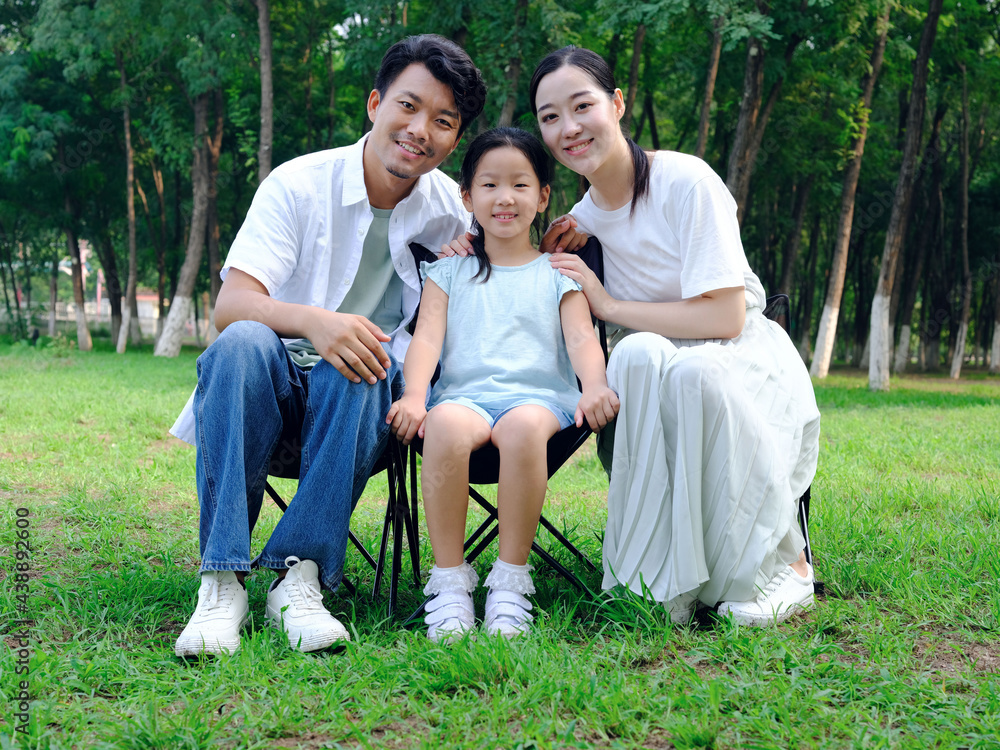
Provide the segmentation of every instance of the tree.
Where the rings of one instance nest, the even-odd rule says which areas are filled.
[[[911,198],[915,174],[916,156],[921,140],[926,101],[927,71],[943,0],[930,0],[916,59],[914,63],[913,82],[907,112],[904,149],[881,264],[878,283],[871,307],[869,384],[870,390],[887,390],[889,386],[889,373],[891,340],[889,324],[889,307],[899,250],[905,234],[905,219]]]
[[[828,374],[831,361],[847,266],[847,259],[852,229],[856,194],[868,131],[870,114],[875,86],[883,62],[886,43],[888,36],[890,7],[888,3],[878,16],[876,26],[877,34],[871,53],[867,71],[862,82],[862,96],[853,115],[852,125],[856,133],[850,148],[850,157],[844,174],[839,216],[825,302],[821,316],[810,372],[812,376],[822,378]]]

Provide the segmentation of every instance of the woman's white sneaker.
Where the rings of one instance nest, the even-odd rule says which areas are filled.
[[[198,604],[194,613],[175,643],[175,655],[182,657],[199,656],[203,654],[222,655],[235,653],[240,647],[240,631],[248,618],[248,593],[233,571],[207,571],[201,574],[201,582],[198,593]]]
[[[350,641],[350,635],[346,629],[323,605],[317,565],[314,561],[288,557],[285,563],[290,567],[283,579],[278,579],[272,584],[267,596],[267,619],[271,625],[286,633],[291,648],[306,652],[322,650],[339,641]]]
[[[717,611],[722,615],[731,614],[734,620],[744,625],[763,626],[779,623],[813,606],[815,602],[814,595],[814,577],[812,567],[807,564],[808,574],[804,579],[791,566],[787,566],[767,584],[754,600],[743,602],[723,602]]]

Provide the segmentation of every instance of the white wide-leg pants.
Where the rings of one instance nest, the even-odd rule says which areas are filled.
[[[604,588],[624,584],[637,593],[647,592],[662,603],[689,591],[709,606],[722,601],[747,601],[783,567],[797,559],[805,543],[795,521],[797,500],[813,480],[817,462],[820,418],[808,372],[785,332],[756,309],[749,309],[742,335],[730,340],[672,340],[653,333],[635,333],[624,338],[613,350],[608,367],[608,383],[620,396],[621,408],[615,424],[604,554]]]

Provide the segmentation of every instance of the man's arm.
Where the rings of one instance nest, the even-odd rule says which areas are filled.
[[[231,323],[241,320],[249,320],[263,323],[284,338],[307,338],[319,354],[352,382],[360,383],[362,378],[373,384],[386,377],[386,370],[390,365],[390,360],[381,344],[391,340],[378,327],[362,316],[332,312],[318,307],[282,302],[271,298],[263,284],[252,276],[235,268],[230,268],[219,293],[215,310],[215,322],[217,330],[222,331]]]

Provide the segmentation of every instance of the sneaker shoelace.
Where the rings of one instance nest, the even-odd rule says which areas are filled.
[[[222,586],[217,578],[212,577],[209,581],[209,587],[207,592],[199,607],[200,614],[208,614],[219,609],[224,609],[230,605],[234,596],[234,591],[231,585]]]
[[[790,566],[783,570],[769,582],[758,596],[758,600],[763,601],[767,600],[770,596],[789,576],[792,570]]]
[[[312,582],[308,583],[297,577],[295,581],[289,581],[287,575],[284,583],[288,592],[289,597],[299,609],[306,611],[325,610],[322,604],[322,593],[319,587]]]

